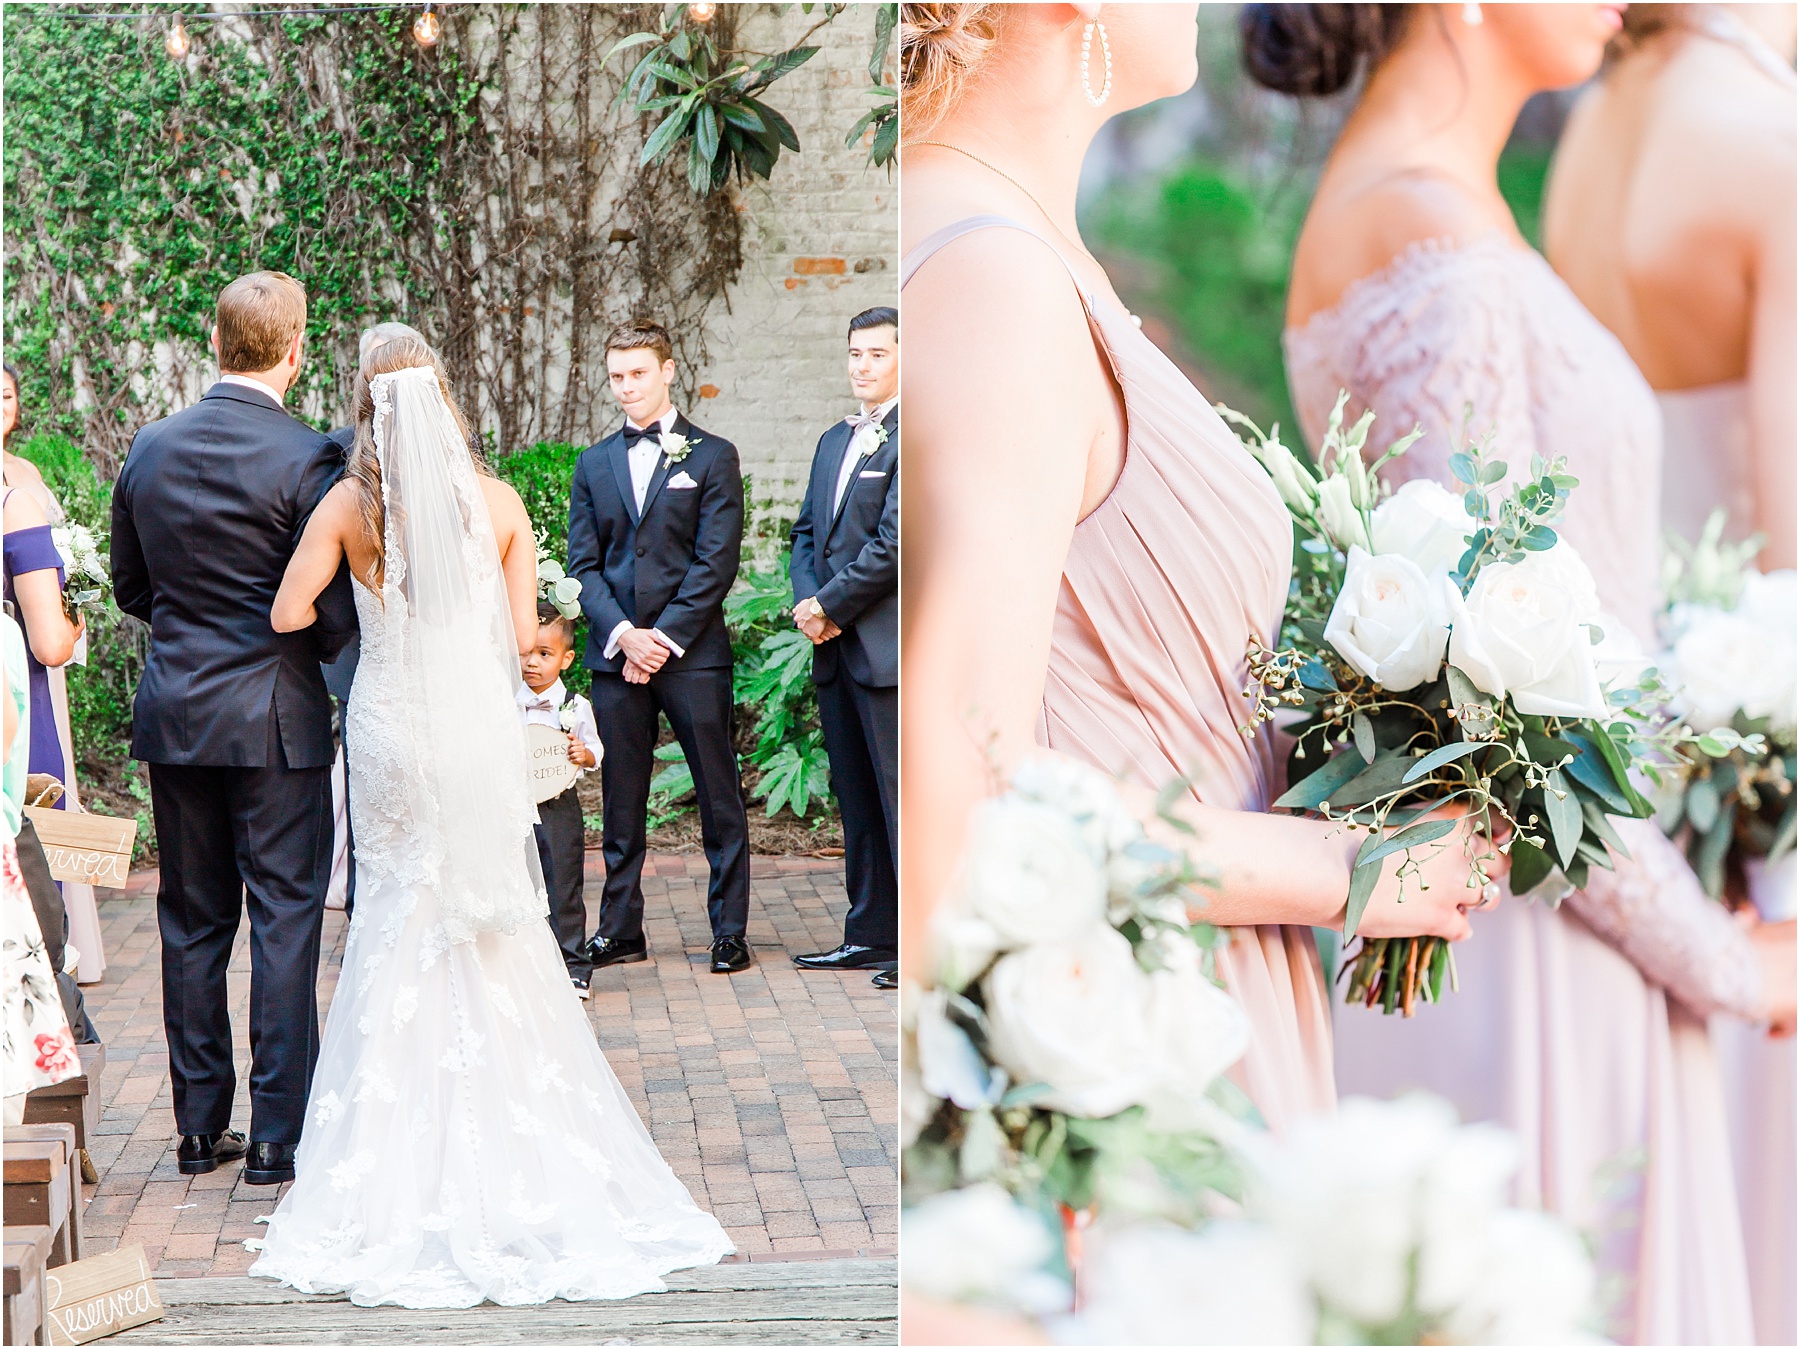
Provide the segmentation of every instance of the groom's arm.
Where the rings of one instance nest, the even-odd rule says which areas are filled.
[[[321,663],[329,663],[338,657],[358,633],[359,629],[348,564],[339,566],[336,574],[314,601],[317,616],[311,630]],[[331,439],[325,437],[308,462],[298,495],[300,508],[291,546],[297,548],[314,511],[325,495],[344,472],[344,450]]]
[[[622,622],[631,626],[627,614],[605,579],[602,554],[594,504],[584,468],[578,461],[572,484],[570,513],[567,535],[567,573],[581,583],[580,605],[603,646]]]
[[[110,557],[114,601],[122,611],[149,624],[152,612],[152,591],[146,562],[131,512],[130,452],[112,496],[112,523]]]
[[[820,450],[816,449],[813,463],[799,513],[791,532],[790,575],[793,598],[796,605],[816,594],[819,588],[816,571],[815,546],[815,528],[812,509],[815,482],[820,470]]]
[[[695,541],[695,554],[675,594],[651,626],[676,647],[685,652],[697,639],[720,607],[736,579],[741,560],[744,513],[743,484],[736,447],[725,441],[715,463],[709,469],[700,488],[701,506]]]
[[[848,629],[873,604],[893,593],[898,586],[899,550],[899,473],[897,468],[890,478],[883,511],[876,536],[865,543],[855,559],[818,590],[816,598],[825,615],[841,629]]]

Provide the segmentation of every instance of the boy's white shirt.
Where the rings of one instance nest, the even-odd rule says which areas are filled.
[[[541,724],[562,729],[561,710],[565,702],[574,709],[575,723],[573,732],[593,755],[597,766],[604,753],[589,700],[579,695],[569,695],[560,678],[540,694],[534,692],[522,679],[515,694],[524,724]]]

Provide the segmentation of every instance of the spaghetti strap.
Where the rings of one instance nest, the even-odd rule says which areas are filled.
[[[1092,297],[1065,255],[1046,237],[1027,226],[1003,215],[988,214],[961,219],[936,231],[905,255],[902,261],[901,288],[905,287],[922,265],[949,243],[980,230],[994,228],[1012,229],[1028,234],[1050,249],[1067,270],[1086,311],[1092,317],[1095,308]]]

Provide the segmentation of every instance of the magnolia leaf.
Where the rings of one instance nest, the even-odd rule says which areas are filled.
[[[1565,773],[1591,792],[1604,804],[1609,813],[1630,817],[1636,814],[1632,805],[1619,791],[1601,755],[1590,743],[1583,739],[1578,742],[1581,747],[1576,759],[1564,768]]]
[[[1516,896],[1528,893],[1548,877],[1553,869],[1552,861],[1548,853],[1521,838],[1516,838],[1510,850],[1510,870],[1508,878],[1511,890]]]
[[[1589,832],[1613,854],[1629,860],[1630,852],[1607,818],[1607,814],[1591,798],[1582,801],[1583,818]]]
[[[1583,833],[1583,818],[1581,808],[1573,789],[1560,771],[1552,770],[1548,775],[1543,795],[1557,857],[1566,870],[1573,862]]]
[[[1410,783],[1419,780],[1444,765],[1490,747],[1488,742],[1464,741],[1441,746],[1425,755],[1411,761],[1402,778],[1402,783]]]
[[[1332,794],[1327,802],[1336,809],[1365,805],[1391,793],[1402,786],[1407,769],[1413,761],[1396,754],[1381,759]]]
[[[1608,850],[1584,836],[1576,849],[1579,859],[1608,870],[1614,870],[1612,856]]]

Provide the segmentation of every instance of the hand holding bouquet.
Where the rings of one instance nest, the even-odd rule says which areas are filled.
[[[1653,810],[1632,782],[1631,769],[1653,756],[1657,682],[1620,628],[1601,614],[1589,569],[1553,527],[1576,483],[1560,461],[1531,460],[1529,478],[1512,486],[1508,466],[1486,443],[1472,443],[1449,458],[1461,495],[1430,481],[1414,480],[1383,500],[1378,470],[1412,445],[1417,429],[1366,467],[1362,455],[1374,414],[1345,428],[1341,393],[1327,426],[1317,472],[1268,433],[1224,407],[1280,490],[1296,528],[1295,567],[1277,651],[1253,637],[1249,649],[1250,736],[1280,713],[1294,717],[1293,786],[1273,804],[1317,813],[1366,834],[1354,859],[1345,915],[1344,940],[1354,935],[1388,858],[1399,853],[1401,886],[1421,875],[1414,850],[1455,846],[1459,820],[1437,810],[1455,802],[1490,846],[1469,849],[1470,884],[1483,889],[1507,857],[1514,893],[1530,892],[1556,874],[1578,888],[1592,866],[1611,867],[1608,849],[1624,853],[1608,816],[1647,817]],[[1419,999],[1437,1000],[1455,974],[1448,944],[1438,937],[1366,939],[1349,967],[1349,999],[1411,1016]]]

